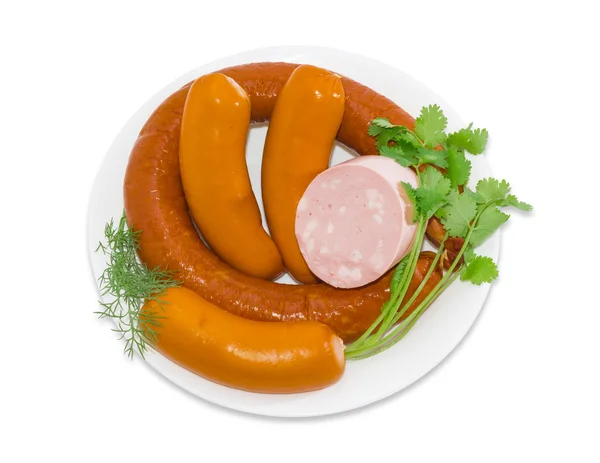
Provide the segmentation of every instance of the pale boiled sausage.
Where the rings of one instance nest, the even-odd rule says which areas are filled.
[[[363,286],[379,278],[395,265],[409,252],[416,233],[416,225],[412,223],[413,215],[412,205],[400,183],[407,182],[416,188],[418,179],[413,171],[401,166],[392,159],[381,156],[363,156],[335,166],[318,175],[306,190],[298,206],[296,214],[296,235],[302,254],[312,272],[323,281],[338,288],[353,288]]]

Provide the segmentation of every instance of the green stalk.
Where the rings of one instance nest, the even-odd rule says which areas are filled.
[[[473,231],[476,227],[482,213],[489,207],[495,204],[494,202],[489,202],[478,212],[469,228],[462,247],[448,270],[442,278],[436,287],[406,319],[394,328],[388,336],[382,340],[378,339],[365,343],[365,345],[347,349],[346,354],[346,359],[353,359],[366,358],[381,352],[392,346],[401,339],[406,333],[398,334],[405,329],[410,330],[418,318],[445,289],[458,277],[459,273],[454,271],[466,249],[468,245]]]
[[[427,220],[426,217],[419,214],[418,223],[415,237],[415,241],[412,247],[408,262],[402,277],[401,283],[397,286],[398,290],[395,294],[391,294],[383,321],[375,334],[375,339],[371,342],[376,342],[380,340],[389,328],[392,320],[406,294],[418,262],[418,255],[420,252],[424,238]],[[417,177],[417,181],[419,185],[422,183],[421,176],[419,169],[419,164],[415,168],[415,173]]]
[[[425,222],[420,219],[418,224],[415,242],[411,250],[410,256],[400,285],[397,285],[400,289],[390,297],[390,301],[394,301],[385,317],[379,329],[376,334],[376,336],[381,337],[389,327],[394,316],[406,294],[418,262],[418,255],[420,252],[424,238]]]
[[[410,330],[426,310],[440,294],[442,294],[454,281],[458,276],[457,272],[443,285],[438,285],[437,289],[430,294],[431,298],[424,300],[410,316],[400,324],[395,327],[388,337],[385,338],[385,341],[375,348],[361,348],[351,352],[345,357],[349,360],[357,360],[367,358],[382,352],[393,346],[403,338]]]
[[[385,312],[382,311],[378,317],[373,323],[365,332],[362,336],[348,346],[345,351],[346,353],[351,352],[355,349],[361,346],[382,321],[384,316],[385,316]]]
[[[476,227],[478,223],[480,217],[485,210],[492,205],[494,205],[494,201],[486,203],[476,215],[469,227],[469,231],[464,239],[463,245],[460,250],[446,274],[442,279],[439,284],[442,284],[449,274],[453,273],[456,266],[465,252],[470,240],[473,231]]]
[[[417,241],[413,246],[401,280],[397,287],[397,290],[391,294],[389,299],[385,304],[381,314],[377,318],[359,339],[354,342],[345,350],[347,354],[358,348],[364,345],[369,346],[377,343],[389,328],[390,323],[398,309],[407,291],[418,260],[418,252],[420,252],[424,236],[424,222],[420,219],[417,231]],[[379,328],[375,334],[373,339],[368,339],[378,326]]]
[[[354,342],[346,348],[346,354],[354,350],[365,344],[370,345],[379,340],[388,328],[382,330],[383,326],[389,326],[389,319],[393,318],[394,314],[398,309],[400,304],[404,297],[417,264],[418,260],[417,256],[421,249],[424,238],[426,220],[420,217],[418,223],[415,242],[411,250],[408,261],[400,281],[396,287],[395,291],[390,293],[390,298],[386,301],[382,307],[382,312],[366,331]],[[415,171],[419,185],[421,180],[419,166],[415,166]],[[368,339],[379,325],[379,329],[375,335],[375,340]]]
[[[433,261],[428,270],[421,283],[417,288],[412,296],[398,313],[394,317],[392,321],[392,326],[397,322],[413,303],[416,299],[425,286],[428,280],[437,266],[440,258],[443,253],[445,242],[448,236],[448,233],[446,233],[442,241]]]

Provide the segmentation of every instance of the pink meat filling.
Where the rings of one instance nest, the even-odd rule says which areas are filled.
[[[295,232],[303,256],[312,272],[324,282],[339,288],[350,288],[363,286],[379,278],[409,252],[415,236],[416,226],[412,222],[412,204],[405,194],[400,182],[407,182],[416,187],[417,179],[413,171],[401,166],[391,159],[380,156],[366,156],[356,158],[333,167],[318,175],[306,190],[298,206],[296,215]]]

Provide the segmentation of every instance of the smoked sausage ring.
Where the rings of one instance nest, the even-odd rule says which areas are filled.
[[[382,304],[388,299],[390,272],[375,282],[357,289],[338,289],[325,284],[301,285],[285,285],[248,276],[228,266],[206,247],[198,234],[190,217],[181,182],[178,157],[181,116],[190,83],[170,96],[158,107],[145,124],[132,150],[125,175],[124,194],[126,216],[130,227],[140,231],[139,258],[150,268],[160,267],[173,270],[184,285],[205,299],[230,312],[252,320],[277,321],[313,320],[329,325],[346,343],[355,340],[370,326],[380,313]],[[371,120],[376,117],[386,117],[393,123],[413,127],[414,119],[396,104],[372,90],[346,77],[341,77],[346,96],[344,116],[336,139],[361,155],[378,155],[374,141],[367,132]],[[254,123],[268,120],[273,110],[277,96],[297,64],[285,63],[255,63],[228,68],[218,71],[234,79],[247,93],[251,100],[251,118]]]

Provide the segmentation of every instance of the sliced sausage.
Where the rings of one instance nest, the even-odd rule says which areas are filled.
[[[309,267],[322,281],[339,288],[353,288],[362,286],[376,280],[396,264],[410,251],[416,232],[416,225],[413,221],[413,207],[400,183],[406,182],[417,188],[417,178],[413,170],[401,166],[392,159],[381,156],[365,156],[353,159],[333,167],[318,175],[307,189],[298,206],[296,216],[296,236],[302,253]]]

